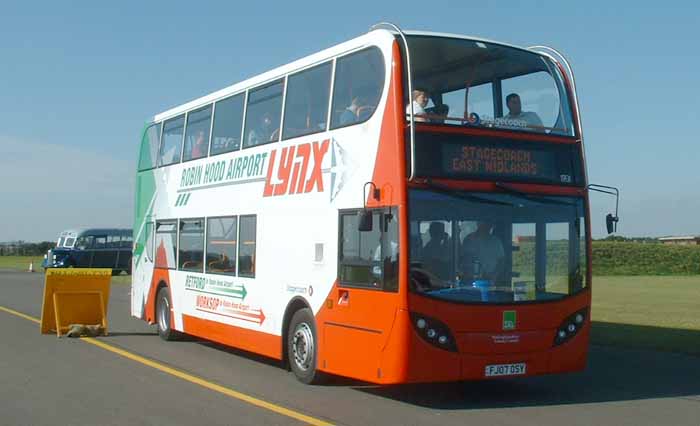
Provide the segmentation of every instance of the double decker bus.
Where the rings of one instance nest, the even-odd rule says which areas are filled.
[[[583,143],[573,75],[564,57],[548,47],[525,48],[459,35],[402,31],[393,25],[379,25],[364,35],[153,116],[143,131],[137,174],[131,315],[156,324],[161,337],[168,340],[185,333],[281,360],[305,383],[318,382],[325,372],[381,384],[526,376],[582,370],[586,364],[590,328],[591,276],[589,201]]]

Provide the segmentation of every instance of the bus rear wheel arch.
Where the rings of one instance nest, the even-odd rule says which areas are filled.
[[[156,298],[155,317],[159,336],[166,341],[171,341],[178,340],[180,333],[171,328],[171,307],[172,307],[169,288],[165,285],[159,286]]]

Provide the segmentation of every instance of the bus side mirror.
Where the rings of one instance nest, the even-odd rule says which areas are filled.
[[[610,234],[614,232],[616,228],[616,225],[619,219],[617,216],[613,216],[613,215],[609,213],[606,217],[606,225],[608,234]]]
[[[617,223],[619,220],[618,212],[619,210],[619,189],[609,186],[593,184],[589,184],[586,188],[593,191],[605,193],[616,197],[616,203],[615,216],[611,213],[606,215],[606,224],[608,235],[616,231]]]
[[[373,227],[373,211],[365,209],[358,212],[358,231],[363,232],[367,232],[372,231]]]
[[[393,219],[393,214],[389,213],[385,213],[381,215],[382,221],[382,232],[387,233],[389,229],[390,224]]]

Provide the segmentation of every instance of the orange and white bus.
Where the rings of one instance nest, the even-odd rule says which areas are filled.
[[[143,132],[137,175],[131,315],[157,325],[160,336],[167,340],[186,333],[284,361],[301,381],[311,384],[327,373],[383,384],[535,375],[580,370],[586,365],[590,326],[591,289],[589,204],[583,142],[573,76],[565,58],[552,49],[519,47],[460,35],[406,32],[385,23],[358,37],[153,116]]]

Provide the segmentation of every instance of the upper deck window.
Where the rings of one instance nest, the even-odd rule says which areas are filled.
[[[380,49],[373,47],[337,59],[333,96],[331,128],[338,128],[362,122],[368,120],[375,111],[380,99],[384,85],[385,73],[384,61]]]
[[[324,131],[327,125],[328,103],[330,93],[331,61],[323,64],[289,76],[286,100],[284,120],[283,138],[287,139],[295,137]]]
[[[208,106],[192,111],[188,113],[183,157],[183,161],[201,158],[207,156],[208,153],[212,106]]]
[[[570,105],[560,72],[554,64],[538,54],[515,48],[480,41],[426,36],[408,36],[411,59],[413,92],[410,96],[416,121],[459,126],[465,125],[570,136],[574,135]],[[406,98],[407,115],[411,105]]]
[[[180,158],[182,145],[185,119],[184,114],[175,118],[165,121],[163,127],[160,150],[160,157],[159,166],[165,166],[180,162]]]
[[[211,145],[211,155],[215,155],[240,149],[241,141],[244,101],[245,95],[242,93],[237,95],[227,98],[216,103],[215,107],[213,129],[213,135]]]
[[[156,167],[156,163],[158,156],[161,123],[154,123],[147,128],[143,135],[141,146],[138,169],[141,171],[148,170]]]
[[[243,146],[245,148],[253,146],[265,144],[279,140],[283,91],[284,87],[284,83],[281,79],[265,86],[249,91],[245,124],[245,136]]]

